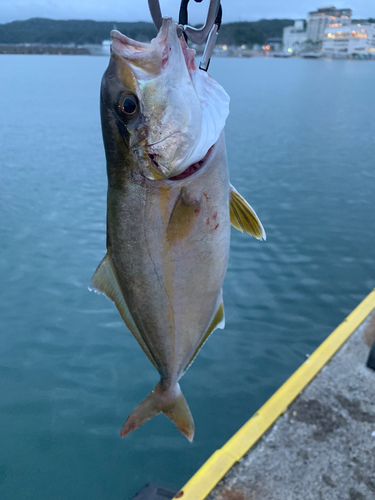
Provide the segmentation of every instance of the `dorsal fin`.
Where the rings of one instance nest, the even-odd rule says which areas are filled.
[[[138,342],[153,365],[158,369],[155,361],[152,356],[139,331],[131,315],[120,288],[111,258],[108,253],[107,253],[96,270],[90,282],[88,287],[90,291],[95,291],[96,293],[103,294],[115,304],[122,318],[126,325]]]
[[[235,188],[231,184],[230,189],[230,220],[232,225],[237,229],[242,232],[244,231],[249,234],[260,240],[266,240],[266,233],[256,213],[244,198],[239,194]]]

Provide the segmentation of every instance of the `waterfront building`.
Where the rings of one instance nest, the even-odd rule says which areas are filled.
[[[303,46],[307,39],[306,32],[304,29],[304,20],[296,20],[294,26],[288,26],[283,29],[283,41],[284,51],[291,53],[298,53],[302,51]]]
[[[321,7],[316,11],[308,13],[307,30],[307,40],[314,42],[322,42],[325,37],[325,30],[329,27],[338,27],[347,26],[351,24],[352,9],[337,9],[333,6],[328,7]]]
[[[333,26],[326,28],[323,43],[323,53],[327,55],[339,56],[364,55],[364,56],[375,55],[375,24],[366,23],[364,24],[353,24],[342,26]]]
[[[266,51],[277,51],[281,50],[283,42],[283,39],[281,38],[268,38],[265,45],[261,48]]]

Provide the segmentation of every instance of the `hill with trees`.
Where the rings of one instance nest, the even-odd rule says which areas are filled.
[[[15,21],[3,24],[0,24],[0,43],[7,44],[19,44],[23,43],[38,44],[74,44],[78,45],[83,44],[101,44],[103,40],[109,39],[111,30],[115,28],[132,38],[142,41],[148,41],[156,36],[156,29],[152,23],[140,22],[131,23],[123,22],[100,22],[88,20],[55,20],[43,18],[34,18],[24,21]]]
[[[43,18],[34,18],[24,21],[16,21],[0,24],[0,44],[73,44],[77,45],[88,44],[101,44],[103,40],[109,39],[110,31],[115,28],[133,39],[146,42],[156,36],[156,29],[152,23],[142,22],[110,22],[86,20],[55,20]],[[239,46],[243,45],[264,44],[268,38],[282,38],[283,28],[294,24],[294,20],[288,19],[263,19],[255,22],[238,22],[223,24],[218,34],[218,43],[222,44]],[[375,18],[366,20],[353,20],[353,22],[371,22],[375,23]]]
[[[130,37],[142,41],[150,41],[156,34],[156,29],[152,23],[140,22],[131,23],[125,22],[102,22],[87,20],[69,20],[65,21],[40,18],[34,18],[24,21],[15,21],[8,23],[0,24],[0,44],[19,44],[23,43],[38,44],[99,44],[109,38],[110,31],[115,28]],[[295,21],[286,19],[282,20],[277,19],[273,20],[262,20],[255,22],[240,22],[223,24],[219,32],[218,43],[230,45],[255,44],[261,44],[271,37],[282,37],[282,31],[285,26],[292,25]]]
[[[223,24],[219,32],[218,39],[218,43],[222,44],[239,46],[243,45],[264,44],[268,38],[282,38],[284,27],[294,25],[294,20],[281,19],[268,20],[264,19],[254,22],[238,22]]]

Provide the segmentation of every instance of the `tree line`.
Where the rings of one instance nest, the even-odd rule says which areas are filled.
[[[101,44],[103,40],[109,39],[110,31],[115,28],[131,38],[145,42],[149,41],[156,36],[156,29],[152,23],[142,22],[110,22],[86,20],[55,20],[43,18],[34,18],[24,21],[16,21],[0,24],[0,44],[19,44],[23,43],[38,44],[73,44],[77,45],[88,44]],[[275,19],[271,20],[263,19],[255,22],[238,22],[223,24],[218,34],[218,44],[222,44],[239,46],[244,45],[263,44],[270,38],[282,38],[284,27],[294,25],[294,20],[288,19]],[[375,18],[366,20],[353,20],[353,22],[375,22]]]
[[[103,40],[109,39],[110,31],[115,28],[130,37],[140,41],[149,41],[156,36],[156,29],[152,23],[140,22],[109,22],[85,20],[68,20],[64,21],[41,18],[34,18],[24,21],[14,21],[0,25],[0,43],[7,44],[33,43],[46,44],[101,44]],[[295,24],[293,20],[283,19],[263,20],[255,22],[239,22],[223,24],[219,32],[218,43],[238,46],[243,45],[262,44],[269,38],[282,37],[283,27]]]

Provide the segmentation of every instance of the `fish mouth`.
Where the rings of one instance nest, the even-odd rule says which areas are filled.
[[[139,42],[130,38],[116,30],[111,30],[111,51],[116,55],[121,57],[128,63],[132,64],[132,70],[138,79],[147,80],[159,75],[167,66],[171,57],[171,53],[172,47],[177,48],[182,42],[177,35],[177,24],[170,18],[164,17],[162,25],[156,37],[149,43]],[[186,47],[184,54],[185,62],[194,58],[195,51],[190,50]],[[176,51],[178,59],[178,52]]]
[[[128,58],[135,57],[141,54],[152,50],[151,44],[147,43],[139,42],[128,37],[120,32],[116,30],[112,30],[110,35],[112,43],[112,48],[118,55],[123,56]]]
[[[202,169],[204,165],[209,157],[215,145],[212,145],[209,149],[205,155],[201,160],[190,165],[181,173],[175,176],[170,177],[165,180],[172,181],[178,181],[186,179],[190,177]],[[154,167],[156,167],[162,173],[162,169],[158,163],[157,163],[156,159],[158,155],[147,153]]]

